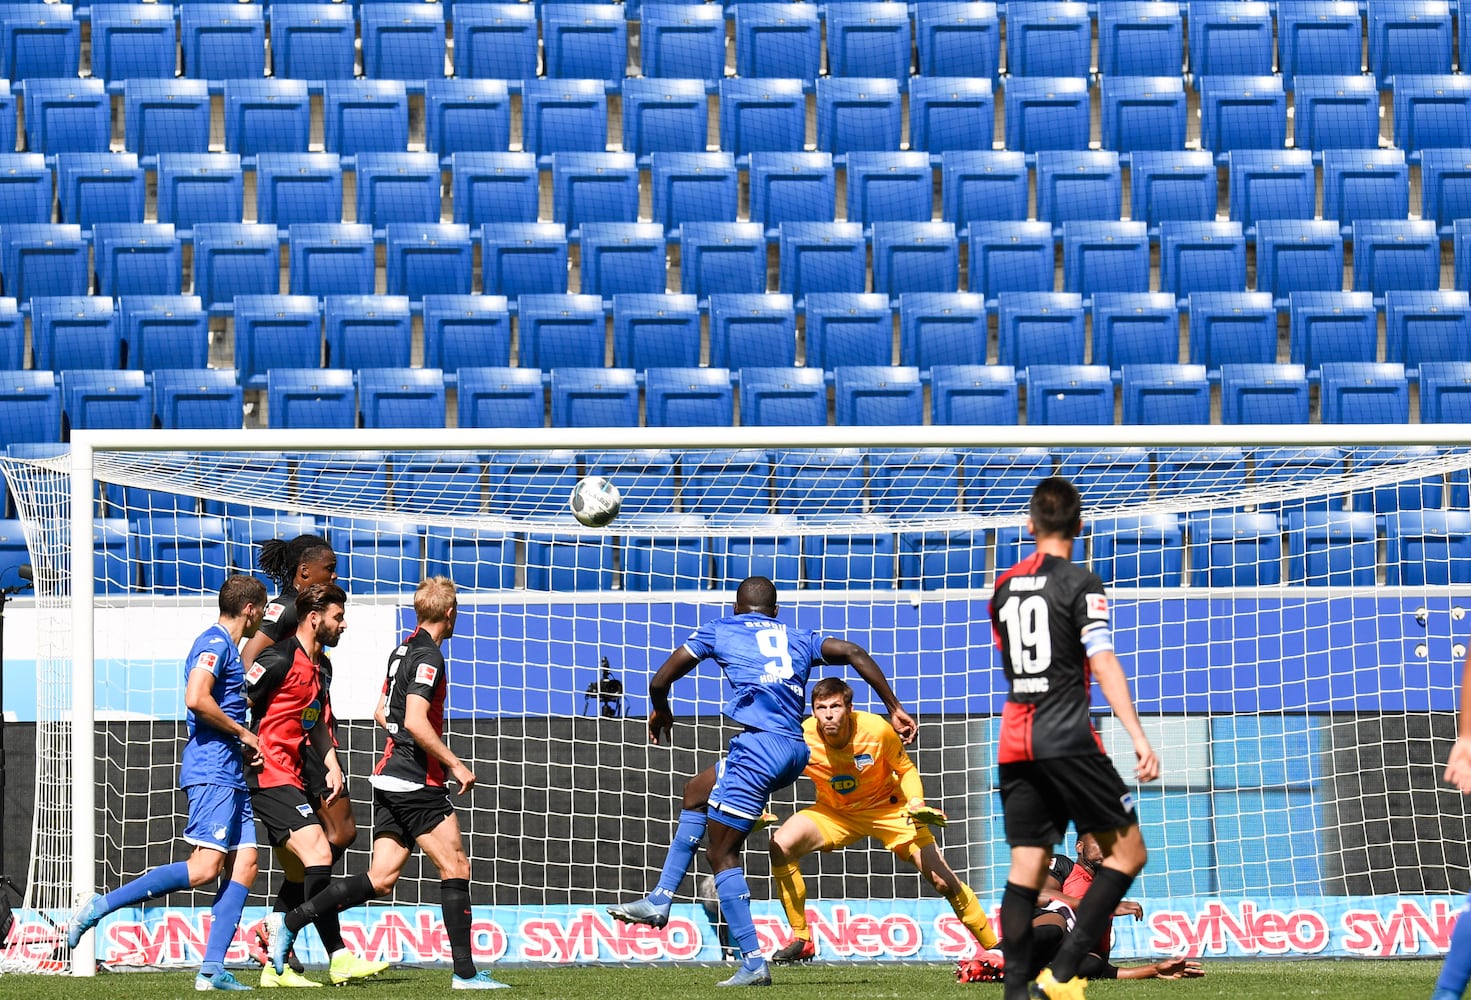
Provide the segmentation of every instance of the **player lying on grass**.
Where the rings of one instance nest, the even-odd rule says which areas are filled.
[[[984,950],[994,949],[998,941],[972,889],[949,868],[929,828],[946,824],[944,812],[925,804],[922,780],[889,721],[852,708],[853,690],[844,680],[829,677],[818,680],[811,692],[812,716],[803,723],[803,732],[811,757],[804,773],[816,784],[816,803],[792,816],[771,835],[769,847],[773,875],[794,939],[771,957],[778,965],[812,959],[817,953],[806,923],[806,887],[798,864],[801,858],[816,850],[829,851],[871,836],[916,868],[947,901]]]
[[[616,919],[659,927],[666,925],[674,894],[690,867],[701,840],[710,834],[706,850],[722,911],[744,958],[739,970],[719,986],[769,986],[771,979],[750,911],[750,893],[741,864],[741,846],[764,813],[770,794],[793,783],[805,768],[810,754],[802,735],[807,679],[813,666],[822,663],[851,665],[888,707],[895,731],[911,742],[917,728],[896,697],[876,662],[861,646],[777,621],[777,591],[769,578],[753,576],[739,584],[732,615],[707,622],[667,658],[650,683],[651,711],[648,724],[651,743],[667,742],[672,735],[673,717],[669,704],[669,687],[707,658],[717,661],[734,691],[723,712],[745,731],[734,737],[723,760],[686,783],[678,826],[656,888],[648,897],[608,909]]]
[[[244,769],[261,764],[257,737],[245,726],[248,715],[244,671],[236,645],[256,633],[266,608],[266,588],[251,576],[235,575],[226,580],[218,594],[219,620],[196,639],[185,662],[186,743],[181,757],[180,782],[189,799],[188,821],[181,837],[194,848],[188,860],[158,867],[104,896],[92,895],[82,903],[68,925],[67,945],[75,949],[83,936],[109,912],[175,891],[209,885],[229,871],[211,907],[212,920],[200,971],[195,980],[195,990],[248,991],[223,965],[257,871],[254,817]]]
[[[443,727],[447,679],[442,643],[452,636],[458,611],[455,584],[439,575],[420,582],[413,599],[417,629],[390,654],[380,719],[390,735],[374,774],[374,835],[372,859],[368,872],[336,881],[287,914],[272,914],[268,921],[271,959],[278,974],[296,934],[309,923],[391,892],[417,843],[439,870],[442,913],[454,966],[452,989],[505,989],[486,971],[477,971],[473,960],[469,865],[457,816],[445,785],[451,777],[458,785],[458,795],[463,796],[476,784],[476,775],[444,744]]]

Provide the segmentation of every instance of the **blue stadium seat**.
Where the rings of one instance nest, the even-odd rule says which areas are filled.
[[[1294,141],[1297,149],[1308,150],[1376,148],[1379,140],[1379,93],[1372,77],[1350,76],[1298,77],[1295,82],[1294,99]]]
[[[79,226],[71,224],[51,225],[12,225],[0,232],[4,244],[0,252],[0,274],[3,274],[5,295],[23,303],[32,298],[56,296],[85,296],[88,291],[87,249]]]
[[[1420,155],[1421,197],[1420,213],[1422,218],[1435,220],[1442,236],[1451,235],[1454,220],[1471,217],[1471,148],[1456,149],[1426,149]]]
[[[1353,291],[1371,291],[1376,297],[1392,290],[1436,290],[1439,286],[1440,240],[1435,222],[1427,220],[1370,220],[1356,222],[1352,227],[1353,257]]]
[[[99,224],[93,228],[93,251],[98,294],[113,297],[139,295],[179,295],[182,290],[182,246],[171,224]]]
[[[729,370],[721,368],[681,367],[649,368],[645,384],[645,424],[651,427],[721,427],[733,424],[733,392]]]
[[[317,299],[309,296],[242,295],[235,301],[234,326],[235,366],[243,387],[255,390],[266,385],[268,371],[276,369],[314,369],[320,366],[322,347],[321,321]]]
[[[835,417],[838,426],[908,426],[923,424],[923,389],[917,368],[910,366],[885,366],[846,366],[835,369]]]
[[[26,364],[26,333],[24,319],[15,300],[8,298],[0,298],[0,371],[18,371],[24,369]]]
[[[1437,509],[1443,506],[1446,478],[1443,472],[1437,471],[1429,475],[1417,478],[1408,475],[1402,479],[1355,490],[1350,493],[1348,507],[1352,511],[1376,514],[1400,510]],[[1353,473],[1368,472],[1388,466],[1404,466],[1410,463],[1436,462],[1438,451],[1434,446],[1405,447],[1386,446],[1345,449]]]
[[[1035,486],[1044,478],[1053,474],[1055,464],[1052,455],[1044,448],[1004,448],[1000,449],[972,450],[962,453],[962,475],[967,509],[992,513],[1024,514],[1029,498]]]
[[[210,334],[207,314],[197,296],[147,294],[124,297],[118,300],[118,319],[128,367],[153,372],[162,369],[203,369],[207,366]],[[233,368],[229,373],[232,381],[236,378]]]
[[[453,8],[455,73],[458,78],[512,80],[535,79],[538,74],[539,42],[535,6],[517,3],[457,3]]]
[[[1290,330],[1290,361],[1316,373],[1324,362],[1347,361],[1362,362],[1375,360],[1378,350],[1378,316],[1370,293],[1348,292],[1296,292],[1289,296]]]
[[[893,312],[887,295],[855,293],[810,293],[805,298],[805,364],[816,369],[830,369],[843,365],[883,365],[892,362],[893,338]]]
[[[705,586],[709,575],[709,541],[695,534],[671,534],[672,529],[688,532],[698,531],[705,521],[694,514],[672,515],[636,515],[626,524],[622,550],[623,584],[625,590],[638,592],[674,590]]]
[[[62,410],[61,392],[53,371],[36,369],[0,372],[0,414],[6,428],[6,442],[12,446],[29,443],[59,442],[61,438]]]
[[[1081,425],[1111,425],[1114,420],[1114,387],[1107,367],[1076,364],[1043,364],[1027,366],[1025,373],[1027,392],[1026,412],[1028,424]]]
[[[964,0],[937,0],[916,5],[915,27],[918,70],[922,77],[956,78],[961,77],[987,78],[996,85],[1000,67],[1000,27],[996,4],[989,2],[968,2]]]
[[[1419,75],[1398,77],[1393,92],[1394,145],[1412,157],[1424,149],[1465,147],[1471,131],[1471,76],[1445,74],[1429,76]]]
[[[1118,220],[1121,216],[1121,177],[1118,153],[1110,150],[1056,150],[1039,153],[1037,157],[1037,218],[1052,222],[1055,226],[1072,220]]]
[[[1419,368],[1419,381],[1420,422],[1425,423],[1455,423],[1471,421],[1471,362],[1423,362]]]
[[[399,152],[367,152],[357,155],[356,178],[356,222],[370,224],[376,231],[397,223],[438,223],[441,217],[441,174],[438,157],[433,153]]]
[[[153,594],[215,594],[222,587],[229,571],[223,518],[181,514],[176,516],[152,516],[139,518],[137,530],[139,560],[142,568],[141,586]]]
[[[1277,353],[1277,315],[1271,295],[1266,292],[1196,292],[1189,296],[1190,347],[1189,358],[1191,364],[1202,364],[1213,370],[1230,364],[1269,364],[1275,362]]]
[[[633,516],[667,513],[674,508],[676,497],[677,464],[673,453],[667,450],[651,449],[633,449],[590,453],[582,456],[587,474],[602,476],[619,485],[624,511]]]
[[[740,223],[690,222],[681,227],[680,258],[681,291],[703,298],[712,294],[733,293],[760,293],[766,288],[767,244],[762,225],[755,223]]]
[[[1090,101],[1086,79],[1010,76],[1006,82],[1004,97],[1004,121],[1005,147],[1009,150],[1031,153],[1041,150],[1079,150],[1087,148],[1090,129]]]
[[[78,76],[80,48],[80,24],[74,17],[74,7],[64,4],[50,5],[34,10],[30,4],[14,4],[6,7],[0,20],[0,64],[0,74],[12,81],[27,81],[26,95],[31,93],[30,82],[38,79],[59,80]]]
[[[824,515],[839,513],[855,513],[861,511],[865,481],[863,454],[857,449],[828,448],[800,452],[773,450],[770,454],[777,513],[783,514]]]
[[[1277,515],[1269,513],[1241,513],[1210,514],[1191,524],[1192,563],[1191,584],[1197,586],[1236,587],[1275,586],[1281,582],[1282,538]]]
[[[1211,493],[1246,488],[1248,467],[1245,453],[1241,448],[1223,447],[1185,448],[1160,450],[1156,469],[1158,482],[1171,484],[1172,490],[1185,494]]]
[[[523,126],[522,148],[541,157],[563,152],[580,151],[602,152],[607,146],[607,106],[603,83],[595,80],[567,80],[526,78],[523,82],[522,122]]]
[[[899,296],[900,342],[900,363],[927,371],[936,365],[982,365],[986,363],[988,351],[987,313],[985,299],[980,294],[953,292],[907,292]],[[867,363],[887,363],[888,344],[884,344],[883,359]]]
[[[269,7],[273,75],[277,78],[307,80],[344,80],[354,77],[356,56],[355,48],[356,24],[352,8],[328,3],[279,3]]]
[[[462,152],[452,154],[452,179],[453,222],[469,225],[472,233],[478,232],[482,225],[504,222],[534,223],[538,220],[540,176],[535,157],[531,153],[486,151]]]
[[[819,149],[841,157],[853,151],[898,151],[901,144],[903,107],[897,82],[892,79],[880,78],[820,77],[817,82],[817,144]],[[865,4],[843,4],[845,8]]]
[[[822,370],[813,368],[773,367],[748,367],[739,371],[740,401],[740,421],[742,426],[825,426],[828,422],[827,390]]]
[[[567,535],[529,534],[526,538],[526,586],[527,590],[569,592],[585,591],[603,593],[612,589],[614,582],[614,542],[610,535]]]
[[[501,367],[461,367],[458,372],[457,393],[457,426],[462,427],[544,427],[546,419],[546,396],[540,369]]]
[[[580,272],[582,293],[602,296],[606,299],[625,293],[662,293],[666,286],[666,249],[663,227],[657,224],[630,222],[587,222],[582,227]]]
[[[709,323],[709,361],[712,366],[739,369],[756,366],[795,365],[796,333],[795,314],[792,297],[785,294],[719,294],[711,296]]]
[[[613,296],[613,344],[614,366],[640,370],[667,367],[683,369],[696,367],[699,362],[701,339],[701,318],[694,295],[655,293],[618,294]]]
[[[159,369],[152,373],[155,418],[159,426],[166,429],[238,429],[242,426],[243,394],[233,370],[227,369]]]
[[[779,228],[779,289],[801,302],[810,292],[835,292],[860,293],[866,290],[868,274],[868,248],[861,225],[855,222],[785,222]]]
[[[635,156],[631,153],[609,152],[566,152],[553,155],[553,220],[565,225],[570,236],[576,236],[583,222],[636,222],[638,218],[639,192],[639,173]]]
[[[1425,362],[1471,361],[1471,301],[1465,291],[1390,291],[1385,297],[1386,350],[1384,360],[1416,369]]]
[[[410,3],[370,3],[362,6],[358,12],[361,35],[363,76],[374,79],[427,80],[445,76],[445,13],[442,5]]]
[[[911,36],[908,10],[894,8],[892,4],[869,2],[853,2],[830,6],[826,12],[827,71],[833,77],[856,78],[888,78],[906,86],[910,75]]]
[[[787,222],[832,222],[835,218],[836,183],[832,155],[826,152],[757,152],[750,156],[750,221],[760,223],[772,230]]]
[[[479,591],[510,590],[515,586],[517,537],[504,531],[457,526],[428,526],[426,530],[426,573],[447,576],[461,589]]]
[[[309,147],[311,120],[311,104],[308,86],[304,80],[273,79],[230,79],[225,82],[225,149],[248,158],[263,153],[306,153]],[[186,13],[209,5],[191,5],[185,8]]]
[[[690,451],[682,455],[681,470],[683,482],[682,495],[685,509],[707,517],[755,512],[766,513],[770,507],[770,466],[766,452],[758,449],[718,450]]]
[[[1294,77],[1321,76],[1356,76],[1362,72],[1363,29],[1360,8],[1350,0],[1292,0],[1279,4],[1277,21],[1278,47],[1278,68],[1288,86]]]
[[[576,295],[537,294],[519,296],[518,305],[519,365],[550,370],[561,368],[594,368],[604,364],[606,340],[606,322],[601,300],[598,296]]]
[[[1086,4],[1057,1],[1059,2],[1014,2],[1007,5],[1006,44],[1008,74],[1015,77],[1087,78],[1091,68],[1091,43],[1093,27]]]
[[[445,369],[452,379],[454,370],[464,367],[508,367],[510,360],[511,326],[506,297],[497,295],[426,295],[422,301],[424,361],[426,367]]]
[[[265,77],[265,35],[263,6],[214,3],[190,3],[179,8],[183,75],[196,79],[235,81]]]
[[[1344,254],[1343,242],[1337,223],[1329,221],[1290,220],[1262,220],[1257,226],[1256,286],[1258,290],[1270,293],[1281,306],[1291,293],[1308,291],[1335,292],[1343,288]]]
[[[53,175],[40,153],[22,153],[0,152],[0,227],[15,224],[44,224],[52,221]]]
[[[1440,0],[1374,0],[1368,12],[1369,36],[1369,70],[1386,89],[1394,85],[1397,75],[1449,74],[1452,70],[1453,27],[1451,5]]]
[[[353,455],[313,453],[297,457],[295,461],[295,497],[299,502],[320,508],[343,496],[351,496],[358,504],[375,506],[380,510],[388,504],[389,482],[387,456],[380,452],[360,452]],[[339,574],[345,576],[339,548]],[[330,521],[328,539],[332,539]]]
[[[1150,243],[1145,222],[1105,221],[1071,221],[1062,225],[1063,264],[1063,291],[1077,292],[1090,302],[1095,294],[1111,292],[1148,292],[1150,280]]]
[[[958,150],[991,150],[994,138],[994,100],[991,81],[983,77],[928,77],[915,77],[909,85],[910,148],[935,154]]]
[[[1345,470],[1344,451],[1335,447],[1281,447],[1259,449],[1253,453],[1254,479],[1256,483],[1291,483],[1306,480],[1318,480],[1341,476]],[[1321,497],[1310,500],[1258,504],[1261,510],[1305,509],[1326,510],[1339,505],[1340,497]]]
[[[1323,423],[1369,423],[1402,424],[1409,422],[1409,387],[1402,363],[1364,363],[1331,362],[1321,366],[1321,410]]]
[[[324,337],[326,348],[325,362],[327,367],[354,370],[370,368],[406,368],[410,366],[412,343],[412,320],[408,298],[400,295],[327,295],[324,300]]]
[[[959,246],[952,222],[874,222],[872,243],[874,292],[894,297],[913,292],[953,292],[958,288]]]
[[[1183,63],[1183,30],[1179,5],[1175,3],[1148,3],[1129,0],[1101,5],[1098,12],[1099,72],[1105,79],[1113,77],[1181,77]]]
[[[987,573],[986,558],[989,548],[983,541],[983,532],[970,529],[956,530],[942,524],[924,530],[900,531],[898,539],[899,586],[903,589],[986,588],[994,581]]]
[[[712,541],[714,561],[714,581],[717,589],[730,590],[752,574],[765,576],[785,591],[797,589],[800,582],[800,537],[794,533],[794,518],[778,515],[737,515],[724,522],[745,528],[751,533],[716,537]]]
[[[737,221],[739,199],[739,177],[733,155],[724,152],[654,153],[651,158],[652,220],[677,236],[683,223],[691,221]]]
[[[1359,219],[1403,219],[1408,217],[1410,192],[1409,171],[1402,150],[1326,150],[1322,155],[1323,177],[1323,218],[1336,220],[1345,231]]]
[[[231,153],[164,153],[159,156],[157,212],[159,222],[173,223],[181,234],[187,234],[201,225],[211,223],[237,224],[243,220],[244,182],[239,155]]]
[[[1246,242],[1240,222],[1217,222],[1165,221],[1160,224],[1160,289],[1178,298],[1186,298],[1198,292],[1223,292],[1243,289],[1246,284]]]
[[[139,371],[73,369],[63,372],[60,377],[64,419],[71,430],[122,429],[145,429],[151,427],[153,408],[144,373]]]
[[[998,361],[1021,370],[1033,365],[1074,366],[1083,364],[1085,349],[1085,317],[1081,295],[1073,293],[1003,291],[998,298]]]
[[[147,78],[156,79],[171,78],[175,75],[177,43],[174,11],[165,6],[150,4],[98,4],[91,11],[91,75],[106,81],[129,81]]]
[[[78,224],[86,231],[99,223],[142,223],[145,217],[146,177],[135,153],[64,153],[56,156],[56,186],[61,222]],[[48,182],[47,210],[43,218],[13,221],[45,223],[50,221],[50,195]]]
[[[404,82],[389,80],[327,80],[323,98],[324,150],[347,157],[365,153],[403,153],[408,144],[409,114]]]
[[[360,423],[363,428],[441,428],[445,426],[445,388],[443,371],[432,368],[395,367],[391,368],[365,368],[358,373],[358,404]]]
[[[356,426],[356,395],[353,372],[342,369],[271,367],[266,380],[268,426],[274,428],[352,428]]]
[[[1093,525],[1091,566],[1106,585],[1121,587],[1179,587],[1183,581],[1184,532],[1180,514],[1160,513],[1111,518]]]
[[[579,80],[620,80],[626,75],[627,57],[627,22],[623,10],[614,6],[583,3],[554,3],[543,5],[540,12],[542,30],[544,70],[546,77]]]
[[[1471,514],[1458,510],[1423,510],[1399,512],[1387,519],[1386,583],[1391,586],[1435,586],[1471,582]]]
[[[1221,418],[1223,424],[1307,424],[1309,417],[1309,388],[1303,366],[1299,364],[1227,364],[1221,368]]]
[[[723,77],[725,68],[725,18],[722,9],[703,4],[679,3],[648,3],[640,8],[640,74],[646,78],[716,80]]]
[[[895,536],[886,519],[877,515],[864,515],[854,521],[844,521],[845,528],[851,524],[851,532],[831,535],[806,535],[801,538],[802,561],[807,584],[810,588],[839,589],[887,590],[894,588],[895,560]]]
[[[568,244],[564,226],[553,223],[497,223],[482,226],[482,276],[485,293],[514,297],[525,294],[561,293],[567,291],[568,271]]]
[[[288,241],[290,263],[289,292],[294,295],[326,296],[330,294],[369,295],[374,294],[376,250],[371,227],[366,225],[337,223],[306,223],[290,225]]]
[[[354,594],[411,593],[423,577],[424,542],[416,526],[410,522],[356,519],[329,522],[328,538],[339,557],[338,573],[345,586],[352,587]]]
[[[1030,180],[1023,153],[1004,151],[952,151],[945,152],[942,158],[942,218],[955,224],[958,234],[967,235],[971,223],[978,221],[1022,221],[1027,219]]]
[[[103,80],[43,79],[25,79],[23,90],[26,111],[24,119],[25,144],[27,151],[51,155],[67,152],[108,152],[111,138],[110,103]]]
[[[589,368],[560,367],[551,371],[551,427],[633,427],[639,425],[639,403],[636,373],[631,369],[595,367]]]
[[[473,269],[473,246],[468,226],[452,223],[424,223],[420,224],[390,224],[387,228],[386,287],[389,294],[405,296],[417,300],[428,294],[470,294]]]
[[[1055,259],[1055,243],[1051,224],[1046,222],[989,222],[973,221],[969,228],[969,289],[993,301],[1001,292],[1018,291],[1050,292],[1054,289]]]
[[[62,372],[65,391],[65,373],[73,369],[111,370],[120,367],[121,336],[117,325],[113,300],[105,297],[66,296],[32,298],[32,338],[36,367]]]
[[[430,78],[425,82],[425,148],[443,158],[458,154],[485,151],[501,152],[509,149],[510,137],[511,102],[505,82],[496,80],[454,79]]]
[[[272,295],[278,292],[280,284],[280,251],[276,227],[272,225],[223,224],[211,223],[197,225],[194,233],[193,290],[208,307],[230,303],[236,295]]]
[[[256,159],[256,218],[259,223],[286,227],[302,224],[338,224],[343,216],[342,172],[337,154],[317,153],[260,153]]]
[[[1288,582],[1316,586],[1368,586],[1376,583],[1377,535],[1375,516],[1372,512],[1350,511],[1302,511],[1288,514]]]
[[[1015,370],[1009,365],[936,365],[931,368],[931,420],[933,424],[956,425],[960,424],[997,425],[1016,424],[1018,419],[1018,394]]]
[[[1173,363],[1179,356],[1179,315],[1174,297],[1166,293],[1105,293],[1094,294],[1092,301],[1092,363],[1118,370],[1124,366],[1154,363]]]
[[[737,75],[743,78],[760,79],[814,79],[819,76],[821,59],[821,25],[816,7],[794,7],[784,3],[741,3],[733,5]]]
[[[933,216],[933,171],[927,154],[919,152],[879,152],[866,151],[850,153],[847,158],[847,216],[849,220],[865,223],[900,221],[929,222]]]
[[[1121,152],[1183,150],[1186,138],[1187,100],[1182,79],[1179,75],[1168,77],[1106,77],[1102,85],[1102,146]]]
[[[1248,5],[1230,0],[1221,2],[1191,2],[1189,9],[1189,33],[1190,71],[1198,86],[1201,79],[1228,74],[1259,76],[1273,73],[1273,20],[1267,2],[1252,2]]]
[[[1211,423],[1211,392],[1204,365],[1184,364],[1130,364],[1122,366],[1122,389],[1123,423],[1151,425],[1198,425]]]
[[[1453,261],[1453,287],[1463,290],[1471,289],[1471,219],[1456,219],[1452,227]]]
[[[1201,97],[1201,145],[1216,153],[1218,161],[1226,154],[1242,150],[1282,150],[1286,141],[1286,97],[1279,77],[1234,75],[1203,78],[1199,86]]]
[[[1315,218],[1316,176],[1311,153],[1305,150],[1265,150],[1247,149],[1230,153],[1230,217],[1242,224],[1249,236],[1253,234],[1258,221],[1288,219],[1307,220]]]
[[[623,149],[640,157],[663,152],[682,152],[703,153],[707,148],[708,102],[704,82],[698,79],[631,78],[622,83]]]

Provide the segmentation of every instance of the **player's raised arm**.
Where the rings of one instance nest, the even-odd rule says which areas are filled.
[[[882,670],[865,648],[851,641],[832,637],[823,640],[821,651],[824,660],[829,663],[842,663],[851,666],[879,697],[889,712],[894,729],[905,743],[912,743],[917,735],[917,725],[904,708],[889,684]]]
[[[650,743],[655,744],[669,741],[672,737],[673,716],[668,701],[669,691],[673,683],[690,673],[699,664],[699,659],[684,645],[674,650],[656,672],[650,683],[649,691],[651,704],[648,727]]]
[[[1141,782],[1155,781],[1159,775],[1159,764],[1155,752],[1143,730],[1133,703],[1127,679],[1120,663],[1112,650],[1104,650],[1090,655],[1089,665],[1101,691],[1120,723],[1130,735],[1136,756],[1136,775]]]

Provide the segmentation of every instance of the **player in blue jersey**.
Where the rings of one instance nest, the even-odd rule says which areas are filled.
[[[185,697],[188,738],[182,757],[180,784],[189,798],[189,814],[182,838],[195,848],[188,860],[157,867],[103,896],[93,894],[81,904],[69,923],[67,939],[71,948],[108,913],[178,890],[202,887],[229,873],[211,907],[212,921],[201,969],[195,980],[196,991],[240,991],[250,989],[222,967],[258,868],[253,813],[244,768],[260,765],[257,737],[248,729],[244,672],[237,645],[257,632],[266,608],[266,590],[256,578],[236,574],[225,581],[218,596],[219,619],[194,642],[185,664]]]
[[[647,898],[608,909],[616,919],[658,927],[666,925],[673,897],[689,868],[700,843],[708,831],[707,854],[724,917],[744,957],[740,969],[719,986],[758,986],[772,983],[767,964],[760,951],[740,856],[744,841],[763,816],[769,795],[794,783],[807,765],[809,753],[802,727],[806,712],[806,688],[810,670],[820,664],[848,664],[865,680],[889,710],[893,727],[906,742],[912,742],[917,730],[873,658],[858,644],[787,625],[777,620],[777,591],[771,580],[757,576],[744,579],[737,591],[733,614],[702,625],[666,659],[650,683],[649,741],[656,744],[670,740],[674,719],[668,702],[670,686],[708,658],[717,661],[734,691],[724,707],[724,714],[745,729],[732,740],[724,760],[693,777],[686,785],[677,829],[656,888]]]

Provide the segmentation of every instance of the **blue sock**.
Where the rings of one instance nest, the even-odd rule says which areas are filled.
[[[211,976],[222,970],[226,955],[235,935],[250,888],[235,881],[227,881],[211,909],[212,923],[206,946],[201,973]]]
[[[662,906],[670,903],[691,866],[705,832],[707,824],[707,812],[695,810],[681,810],[679,821],[655,890],[649,896],[649,902]]]
[[[187,862],[177,862],[152,869],[133,881],[126,883],[103,897],[103,907],[108,914],[124,907],[132,905],[173,892],[189,888],[190,884]]]
[[[765,963],[759,951],[759,940],[750,908],[750,892],[743,871],[738,867],[716,873],[714,880],[723,916],[744,957],[743,967],[752,972]]]
[[[1450,944],[1436,986],[1436,997],[1440,997],[1442,990],[1457,998],[1461,998],[1471,977],[1471,897],[1468,897],[1468,907],[1463,909],[1459,915],[1451,937]]]

